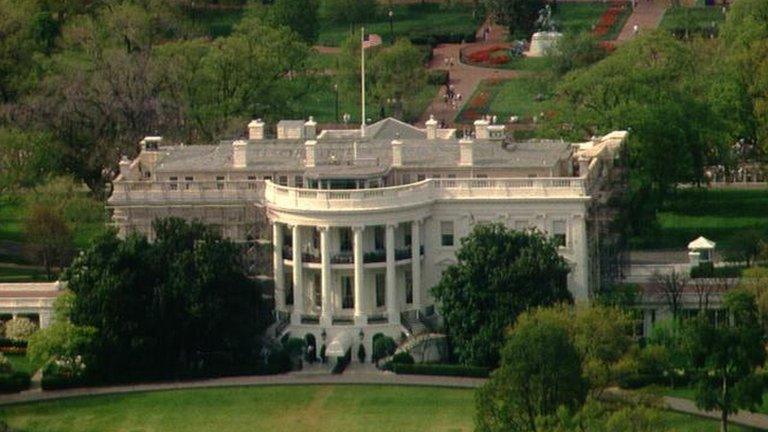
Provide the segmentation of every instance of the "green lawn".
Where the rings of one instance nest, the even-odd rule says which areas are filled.
[[[11,364],[14,371],[20,371],[27,372],[31,374],[34,373],[36,368],[32,365],[29,359],[26,355],[22,354],[4,354]]]
[[[438,4],[428,3],[426,4],[398,5],[393,6],[393,13],[392,28],[395,38],[404,37],[412,38],[421,35],[455,33],[462,34],[475,32],[482,20],[480,15],[473,17],[473,6],[462,4],[454,4],[448,7]],[[321,17],[321,25],[317,44],[327,46],[338,46],[352,33],[359,35],[361,25],[333,24],[325,17]],[[386,12],[387,8],[383,8],[379,12],[375,21],[364,24],[367,33],[378,34],[388,40],[390,36],[390,23]]]
[[[550,91],[553,83],[549,75],[539,75],[525,76],[500,82],[495,80],[485,80],[481,82],[475,92],[467,102],[457,117],[457,121],[464,123],[473,121],[479,115],[495,115],[502,119],[506,119],[513,115],[528,118],[539,114],[547,109],[548,103],[546,98]],[[537,101],[537,95],[542,95],[545,99]]]
[[[658,393],[668,396],[690,399],[694,399],[695,392],[693,388],[686,387],[682,388],[673,388],[664,387],[659,389],[658,388]],[[757,412],[765,414],[768,414],[768,393],[764,393],[763,397],[763,401],[762,405],[758,408]]]
[[[609,5],[607,2],[594,2],[592,3],[562,3],[558,4],[557,8],[553,13],[552,18],[555,22],[559,30],[564,33],[579,33],[592,30],[592,26],[596,24],[603,13],[608,9]]]
[[[5,282],[26,282],[43,281],[47,280],[46,278],[44,269],[40,268],[20,268],[18,267],[6,266],[0,263],[0,283]]]
[[[0,240],[19,241],[23,240],[23,208],[22,201],[13,197],[7,196],[0,196]]]
[[[697,33],[711,29],[713,22],[717,28],[724,23],[725,17],[722,12],[720,7],[711,7],[699,6],[697,7],[672,7],[667,10],[661,22],[660,27],[664,29],[677,32],[686,30]]]
[[[720,250],[728,247],[734,235],[740,231],[753,229],[768,234],[768,189],[754,190],[704,190],[686,189],[680,191],[665,204],[657,216],[658,228],[652,232],[643,236],[630,238],[630,246],[634,249],[684,249],[688,242],[702,235],[717,243]]]
[[[12,427],[26,432],[151,431],[183,431],[188,432],[217,430],[230,432],[247,431],[337,432],[343,430],[362,432],[452,431],[456,432],[473,430],[474,391],[467,389],[383,386],[292,386],[242,387],[156,392],[81,398],[10,406],[0,409],[0,416]],[[705,432],[718,430],[715,422],[665,411],[662,416],[667,427],[673,427],[679,432]]]

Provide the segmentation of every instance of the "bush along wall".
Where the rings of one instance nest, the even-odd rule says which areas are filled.
[[[22,391],[28,389],[30,386],[31,378],[29,373],[18,371],[14,372],[8,372],[0,373],[0,393],[13,393]]]
[[[338,358],[331,372],[334,374],[341,374],[349,364],[351,360],[351,348],[349,348],[344,356]]]
[[[488,377],[490,373],[490,369],[482,367],[448,364],[411,364],[391,362],[387,364],[386,368],[397,374],[432,375],[484,378]]]

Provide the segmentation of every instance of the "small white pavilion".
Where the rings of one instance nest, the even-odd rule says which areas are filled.
[[[689,255],[689,261],[692,266],[697,266],[701,263],[705,263],[712,262],[713,258],[713,253],[716,246],[716,243],[702,236],[701,236],[688,244]]]

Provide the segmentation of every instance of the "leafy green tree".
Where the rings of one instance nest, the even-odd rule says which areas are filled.
[[[529,308],[572,300],[566,281],[568,266],[558,254],[555,242],[538,232],[520,232],[509,229],[500,224],[483,224],[476,226],[469,236],[462,239],[457,255],[458,262],[445,270],[439,283],[432,291],[443,315],[447,333],[458,360],[463,363],[484,366],[495,366],[498,362],[500,349],[506,328],[514,323],[518,315]]]
[[[414,98],[426,84],[427,75],[422,60],[422,56],[419,50],[406,39],[399,39],[393,46],[379,50],[371,60],[372,73],[370,73],[372,96],[379,106],[386,106],[389,100],[393,100],[391,107],[394,117],[404,120],[404,110],[414,102]]]
[[[155,221],[156,241],[150,244],[145,238],[133,235],[122,241],[111,232],[102,236],[66,271],[68,286],[75,294],[71,315],[73,325],[97,328],[93,373],[102,380],[122,379],[126,380],[181,376],[188,374],[240,373],[254,370],[259,360],[259,337],[265,327],[268,316],[262,305],[257,285],[246,277],[239,259],[240,253],[237,246],[197,223],[187,224],[177,218]]]
[[[552,66],[554,70],[558,75],[562,75],[570,71],[588,66],[601,60],[606,57],[607,53],[605,49],[600,45],[599,40],[589,33],[566,33],[558,42],[555,49],[548,54],[552,59]]]
[[[37,66],[34,55],[39,48],[34,37],[33,17],[39,12],[33,1],[11,0],[1,0],[0,5],[0,55],[0,101],[5,103],[14,101],[34,85]]]
[[[318,16],[319,8],[319,0],[276,0],[273,4],[267,8],[266,17],[266,23],[276,27],[284,26],[289,28],[301,36],[302,40],[310,45],[316,42],[319,30],[319,20]]]
[[[731,291],[725,295],[725,306],[731,317],[731,321],[722,323],[718,327],[711,323],[702,315],[690,322],[686,332],[686,340],[691,363],[695,369],[694,379],[695,385],[695,399],[697,407],[706,410],[717,410],[721,412],[721,432],[728,432],[728,416],[742,409],[755,410],[761,405],[764,386],[762,378],[756,371],[765,364],[766,356],[764,344],[764,333],[759,323],[758,312],[754,296],[744,291]]]
[[[540,417],[553,415],[562,407],[575,412],[583,404],[586,396],[587,385],[582,376],[581,360],[577,349],[571,341],[566,327],[560,318],[542,314],[538,310],[522,314],[510,332],[502,350],[501,364],[488,381],[476,392],[476,405],[475,430],[479,432],[506,431],[531,431],[544,430],[537,427],[537,421]]]
[[[48,280],[53,278],[53,267],[63,268],[68,262],[74,249],[71,230],[65,220],[52,207],[40,205],[32,205],[26,215],[24,225],[25,235],[31,244],[33,256],[45,269]]]
[[[15,128],[0,128],[0,192],[10,192],[33,186],[44,180],[47,176],[54,173],[60,169],[60,150],[50,135],[44,133],[23,131]]]
[[[765,241],[765,234],[757,230],[745,230],[738,232],[731,237],[729,245],[724,252],[728,261],[741,262],[745,262],[748,268],[760,253]]]
[[[322,4],[321,13],[323,19],[340,24],[359,24],[369,22],[375,18],[378,7],[377,0],[323,0]]]
[[[493,17],[496,23],[507,26],[512,37],[520,39],[528,39],[535,30],[535,25],[539,12],[545,5],[545,0],[485,0],[486,7]]]

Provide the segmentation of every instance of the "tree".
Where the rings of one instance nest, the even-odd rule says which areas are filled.
[[[764,233],[754,230],[744,230],[736,233],[730,240],[729,245],[725,251],[726,258],[730,261],[740,262],[745,262],[747,267],[750,267],[753,261],[757,258],[761,251],[764,243]]]
[[[378,2],[375,0],[323,0],[322,15],[323,19],[340,24],[359,24],[371,21],[375,17],[378,7]]]
[[[35,51],[40,48],[35,42],[32,17],[36,16],[37,12],[34,1],[4,0],[0,2],[0,63],[0,101],[4,103],[15,101],[19,96],[31,88],[35,82],[37,65],[34,58]]]
[[[181,220],[172,218],[155,222],[156,241],[151,243],[136,234],[120,241],[112,231],[99,237],[85,253],[76,259],[65,275],[69,287],[75,295],[71,313],[72,325],[96,328],[93,374],[102,380],[174,377],[190,374],[241,373],[255,370],[259,361],[259,338],[268,320],[268,313],[263,307],[256,283],[247,278],[239,260],[240,252],[237,246],[197,223],[188,224]]]
[[[508,229],[500,224],[477,224],[470,235],[462,239],[460,247],[456,255],[458,262],[445,270],[439,283],[432,291],[440,308],[452,348],[461,363],[493,367],[497,364],[505,329],[514,323],[517,316],[528,308],[572,300],[566,281],[568,266],[558,254],[555,242],[538,232],[521,232]]]
[[[39,327],[28,318],[24,317],[15,317],[7,322],[5,325],[5,337],[15,340],[28,340],[37,330]]]
[[[698,298],[698,310],[703,311],[709,309],[710,299],[714,294],[724,294],[731,289],[733,285],[729,279],[724,277],[718,278],[692,278],[690,284],[691,290],[695,293]]]
[[[585,32],[583,33],[567,33],[559,40],[555,48],[548,54],[552,59],[552,66],[555,72],[559,75],[563,75],[569,71],[586,67],[601,60],[606,57],[607,53],[605,49],[601,46],[597,38],[589,33]]]
[[[721,414],[721,432],[727,432],[729,415],[735,413],[740,409],[756,410],[762,402],[763,384],[762,377],[757,374],[757,370],[762,367],[766,359],[766,354],[763,342],[764,332],[759,324],[758,313],[753,295],[743,291],[732,291],[725,296],[725,308],[731,315],[731,321],[715,326],[702,315],[691,321],[686,332],[686,339],[691,362],[694,368],[695,400],[697,407],[706,410],[719,410]]]
[[[55,266],[63,268],[68,261],[73,249],[73,240],[70,228],[60,215],[51,207],[40,205],[34,205],[28,210],[25,220],[25,233],[33,248],[33,253],[45,268],[47,278],[51,281],[53,274],[51,269]]]
[[[540,10],[544,8],[545,4],[544,0],[485,0],[486,6],[493,17],[496,23],[504,25],[508,27],[511,36],[518,39],[528,39],[535,29],[535,24]]]
[[[285,26],[297,33],[303,41],[309,44],[314,44],[317,40],[319,28],[319,20],[318,16],[319,6],[319,0],[276,0],[273,4],[267,8],[266,17],[266,23],[275,27]]]
[[[755,302],[757,307],[759,320],[764,333],[768,334],[768,269],[761,267],[752,267],[754,268],[745,269],[740,280],[736,288],[748,292],[755,298]]]
[[[371,61],[371,91],[374,101],[383,108],[391,99],[394,118],[404,119],[404,110],[413,103],[417,95],[426,84],[426,72],[422,60],[422,55],[419,50],[406,39],[400,39],[392,46],[378,51]]]
[[[51,136],[45,133],[29,132],[14,128],[0,128],[0,192],[18,191],[19,189],[33,186],[45,179],[47,175],[54,173],[60,168],[59,156],[61,151]]]
[[[488,381],[476,392],[476,431],[484,432],[501,431],[537,431],[537,418],[555,414],[560,407],[576,411],[585,401],[587,386],[582,377],[581,360],[577,350],[569,338],[568,330],[559,319],[533,311],[522,314],[510,332],[502,350],[501,364]]]
[[[670,272],[666,273],[655,272],[652,277],[652,282],[651,287],[652,293],[666,303],[669,309],[672,314],[673,318],[678,318],[681,306],[682,296],[689,283],[689,278],[685,275],[674,269]]]

